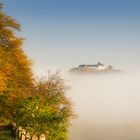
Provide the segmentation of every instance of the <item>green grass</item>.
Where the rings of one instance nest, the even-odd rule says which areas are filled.
[[[16,140],[12,138],[11,135],[11,130],[8,125],[10,122],[10,121],[4,118],[0,117],[0,140]]]
[[[14,140],[16,139],[12,138],[10,134],[12,133],[8,130],[2,130],[4,131],[0,131],[0,140]]]
[[[9,121],[8,120],[4,118],[0,118],[0,140],[15,140],[15,139],[11,137],[11,128],[7,125],[11,122]]]

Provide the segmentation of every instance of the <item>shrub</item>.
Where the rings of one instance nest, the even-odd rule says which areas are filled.
[[[37,84],[36,89],[36,96],[26,99],[27,100],[21,99],[16,102],[17,107],[15,111],[14,121],[25,128],[29,131],[38,135],[42,133],[46,134],[48,140],[63,140],[67,139],[67,131],[69,124],[70,119],[73,115],[71,107],[71,104],[68,98],[66,98],[65,91],[66,87],[64,85],[64,81],[57,75],[59,74],[52,74],[54,75],[49,76],[48,80],[42,80]]]

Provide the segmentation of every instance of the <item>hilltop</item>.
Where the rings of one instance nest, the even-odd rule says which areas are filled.
[[[70,72],[75,73],[124,73],[120,70],[116,69],[114,69],[112,65],[107,66],[103,66],[105,65],[99,62],[97,64],[91,65],[84,64],[77,66],[79,67],[75,67],[71,69],[70,68]]]

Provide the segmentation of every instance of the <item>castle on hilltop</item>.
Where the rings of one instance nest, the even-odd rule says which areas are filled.
[[[77,67],[70,69],[70,72],[85,73],[122,73],[122,71],[114,69],[111,65],[109,66],[103,66],[105,65],[99,62],[98,63],[94,65],[90,65],[84,64],[80,65]]]
[[[79,69],[83,69],[92,70],[105,70],[106,68],[104,65],[99,62],[95,65],[90,65],[82,64],[84,65],[79,65]]]

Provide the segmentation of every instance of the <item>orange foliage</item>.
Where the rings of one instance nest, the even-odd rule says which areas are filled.
[[[20,26],[12,17],[5,15],[2,11],[1,4],[0,7],[0,96],[5,96],[8,98],[5,100],[14,101],[17,97],[21,97],[26,98],[26,97],[31,95],[32,93],[33,83],[33,79],[32,72],[30,66],[31,66],[31,62],[28,60],[21,47],[23,40],[15,35],[14,31],[20,31]]]

